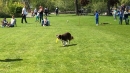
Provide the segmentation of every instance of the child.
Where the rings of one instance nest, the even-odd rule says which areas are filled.
[[[36,21],[39,21],[39,12],[37,12],[36,19]]]
[[[44,26],[48,26],[48,21],[46,16],[44,19],[43,27]]]
[[[116,19],[117,11],[115,8],[113,12],[114,21],[116,21],[117,17]]]
[[[2,22],[1,20],[2,24],[2,27],[4,27],[8,25],[8,23],[5,17]]]
[[[121,24],[122,26],[123,16],[123,10],[121,10],[118,12],[119,18],[119,24]]]
[[[95,14],[96,22],[96,26],[98,26],[99,22],[99,14],[96,10]]]

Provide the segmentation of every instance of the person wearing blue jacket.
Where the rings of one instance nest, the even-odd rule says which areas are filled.
[[[124,14],[122,9],[118,12],[119,18],[119,24],[123,25],[122,24],[123,18],[123,14]]]
[[[99,23],[99,13],[96,11],[95,13],[96,25],[97,27]]]

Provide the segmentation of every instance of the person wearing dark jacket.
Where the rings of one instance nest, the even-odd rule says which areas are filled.
[[[124,12],[124,17],[126,25],[130,25],[129,24],[128,12],[126,8]]]
[[[39,6],[39,10],[38,13],[39,11],[40,22],[40,24],[43,19],[43,7],[41,6]]]

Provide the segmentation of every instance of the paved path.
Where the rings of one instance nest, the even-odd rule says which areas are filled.
[[[31,14],[32,13],[27,13],[29,14],[25,17],[32,17]]]

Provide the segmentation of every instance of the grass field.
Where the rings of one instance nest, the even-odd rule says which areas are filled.
[[[94,16],[79,16],[71,15],[67,14],[69,15],[58,15],[60,16],[51,15],[47,18],[51,21],[51,26],[46,27],[42,27],[39,22],[35,22],[35,18],[27,18],[28,24],[20,24],[21,18],[17,18],[17,27],[11,28],[0,28],[0,73],[129,73],[130,71],[130,25],[125,25],[124,21],[122,26],[118,24],[118,20],[114,21],[112,16],[100,16],[100,23],[103,22],[107,22],[112,24],[101,25],[97,26],[95,24]],[[66,33],[64,32],[69,32],[74,36],[74,40],[72,40],[68,46],[64,47],[62,46],[61,41],[55,42],[56,40],[56,35],[59,34]],[[7,19],[10,20],[10,18]],[[68,24],[67,22],[68,19]]]

